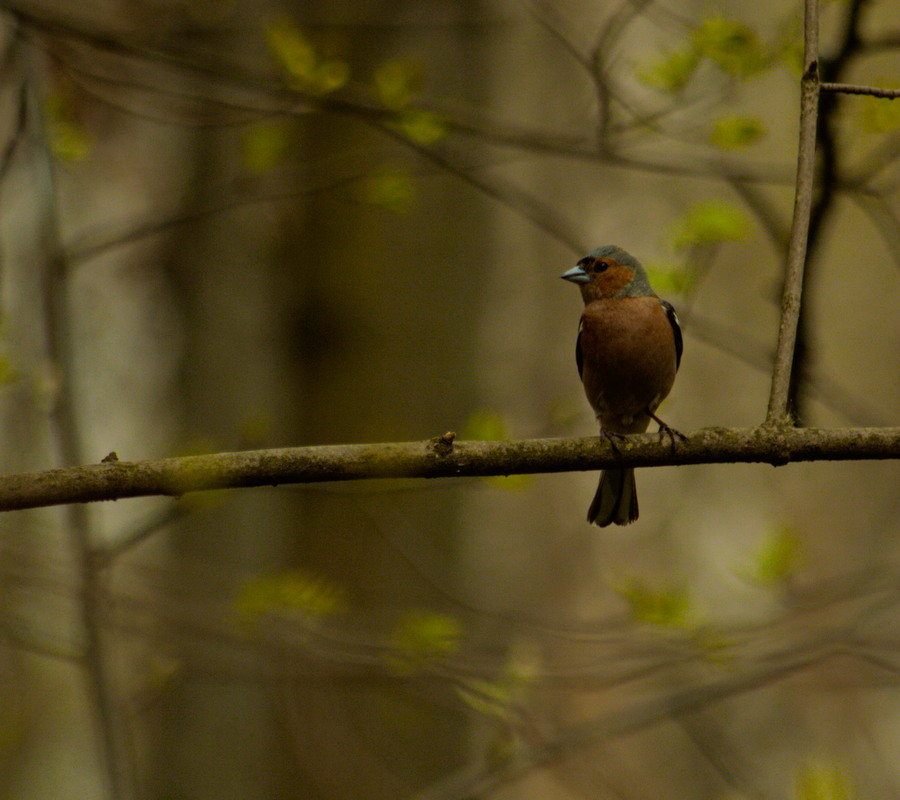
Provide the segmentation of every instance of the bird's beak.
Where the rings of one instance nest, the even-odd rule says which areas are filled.
[[[587,273],[579,264],[566,272],[559,277],[577,284],[585,284],[590,282],[591,278]]]

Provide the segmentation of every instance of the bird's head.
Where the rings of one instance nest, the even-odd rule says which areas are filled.
[[[578,261],[576,266],[564,273],[561,277],[579,285],[585,303],[593,301],[591,300],[653,295],[645,270],[635,258],[617,246],[607,245],[596,249]]]

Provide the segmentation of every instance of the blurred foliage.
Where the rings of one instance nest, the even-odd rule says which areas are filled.
[[[613,586],[614,590],[629,605],[632,618],[637,622],[656,626],[682,628],[690,627],[692,623],[692,611],[689,597],[685,589],[668,587],[650,588],[641,578],[631,578],[624,582]]]
[[[446,137],[448,130],[447,123],[432,111],[410,109],[401,113],[395,126],[404,136],[414,143],[425,146],[432,145]]]
[[[405,168],[392,164],[385,164],[378,171],[362,180],[359,185],[358,196],[362,202],[383,207],[397,214],[405,214],[410,212],[415,204],[417,193],[414,179]]]
[[[505,417],[495,410],[484,408],[473,412],[467,419],[463,428],[462,439],[489,441],[497,441],[509,439],[508,425]]]
[[[568,394],[564,397],[554,400],[550,405],[547,412],[547,419],[552,426],[564,429],[569,429],[581,424],[587,413],[587,406],[581,402],[575,403],[575,394]],[[573,374],[577,376],[575,372],[573,356]],[[574,352],[574,333],[573,335],[573,354]]]
[[[699,54],[714,63],[726,74],[735,78],[744,79],[766,68],[770,61],[756,31],[744,24],[721,16],[716,16],[701,22],[692,34],[692,42]]]
[[[851,109],[850,118],[857,122],[861,128],[867,132],[882,134],[896,132],[900,127],[900,100],[867,96],[846,97],[845,101]],[[892,84],[888,81],[876,82],[876,84],[885,88],[896,88],[896,84]]]
[[[687,295],[693,286],[697,276],[694,270],[687,266],[666,265],[650,263],[645,269],[651,284],[656,292],[662,295],[671,294]]]
[[[447,122],[433,111],[408,107],[425,86],[425,69],[422,62],[407,58],[394,58],[384,62],[376,68],[373,78],[376,96],[387,109],[398,112],[397,117],[391,126],[413,143],[424,146],[434,145],[448,134]]]
[[[314,95],[323,95],[333,92],[346,84],[350,77],[350,68],[348,63],[342,59],[324,56],[318,52],[310,40],[289,16],[280,16],[267,23],[264,30],[267,44],[274,58],[288,76],[288,85],[295,89]]]
[[[490,441],[502,441],[511,438],[506,418],[495,410],[484,408],[472,413],[468,418],[463,428],[462,438],[471,440]],[[493,476],[483,479],[489,484],[498,489],[509,491],[515,491],[520,490],[529,485],[534,479],[534,475],[518,474],[504,476]]]
[[[638,69],[637,76],[644,83],[667,94],[676,94],[684,90],[704,60],[714,65],[729,78],[743,80],[769,67],[774,61],[781,49],[780,43],[774,52],[769,52],[754,29],[740,22],[719,15],[699,22],[688,35],[685,42],[647,65]]]
[[[318,618],[345,611],[348,605],[344,589],[332,581],[299,568],[294,568],[282,571],[263,573],[252,578],[239,587],[233,602],[233,608],[239,618],[244,621],[255,622],[264,615],[279,612],[295,612],[307,617]]]
[[[457,651],[464,632],[462,622],[456,617],[446,614],[424,610],[410,610],[400,616],[395,625],[389,639],[391,651],[388,658],[389,667],[399,674],[410,674],[426,666],[441,657],[449,655]]]
[[[195,492],[187,492],[178,496],[176,501],[186,512],[193,512],[205,510],[219,506],[226,502],[235,490],[231,489],[213,489]],[[226,449],[222,442],[209,436],[195,436],[184,441],[170,455],[174,457],[205,455],[222,451]],[[179,486],[171,486],[173,490],[177,491]],[[126,461],[128,456],[123,456]]]
[[[461,700],[471,709],[484,716],[497,719],[503,722],[510,722],[514,716],[514,712],[511,706],[513,699],[513,691],[510,686],[502,682],[492,682],[480,679],[473,678],[465,681],[464,685],[456,686],[456,691]]]
[[[526,639],[517,639],[510,645],[506,659],[496,678],[492,681],[477,679],[467,680],[464,685],[455,688],[464,703],[477,712],[504,722],[510,721],[514,714],[514,705],[524,702],[529,689],[536,684],[542,672],[541,655],[534,642]]]
[[[770,586],[784,581],[796,573],[802,566],[805,561],[805,554],[802,540],[796,531],[788,528],[782,528],[770,533],[760,550],[756,555],[751,573],[754,580],[764,585]]]
[[[501,676],[502,681],[519,689],[533,686],[543,673],[543,660],[539,647],[535,641],[525,638],[518,638],[511,643],[504,664]]]
[[[638,70],[638,77],[646,84],[668,94],[676,94],[682,91],[690,81],[700,61],[700,55],[696,48],[688,46],[668,52],[650,64]]]
[[[759,142],[766,135],[766,128],[762,121],[757,118],[749,117],[728,116],[720,118],[715,122],[710,135],[710,141],[714,146],[724,149],[739,149]]]
[[[287,122],[276,120],[268,120],[250,125],[245,129],[242,139],[242,159],[245,166],[252,173],[263,173],[268,172],[282,162],[288,150],[290,142],[289,131],[290,126]]]
[[[798,78],[802,75],[803,69],[804,50],[802,29],[803,19],[801,11],[798,9],[789,15],[786,21],[781,26],[774,48],[774,57],[783,63],[793,77]]]
[[[487,483],[495,488],[505,491],[520,491],[533,483],[535,476],[530,474],[512,474],[504,476],[491,476],[484,479]]]
[[[93,142],[91,137],[80,118],[73,97],[62,88],[58,88],[46,98],[45,109],[46,130],[50,149],[54,156],[62,161],[77,162],[86,160],[91,153]]]
[[[200,491],[188,492],[177,497],[176,502],[185,513],[193,513],[208,510],[222,506],[228,501],[235,489],[211,489]]]
[[[796,800],[856,800],[858,795],[853,788],[852,781],[846,771],[832,765],[824,764],[813,764],[805,767],[799,772],[796,782]]]
[[[749,222],[746,215],[738,208],[719,202],[710,202],[696,206],[688,212],[675,229],[672,240],[673,245],[680,249],[700,245],[716,244],[724,241],[739,240],[746,238],[749,232]]]
[[[406,58],[394,58],[384,62],[377,67],[374,74],[374,84],[377,96],[382,104],[387,108],[398,111],[408,107],[416,96],[422,91],[425,81],[425,68],[422,62]]]

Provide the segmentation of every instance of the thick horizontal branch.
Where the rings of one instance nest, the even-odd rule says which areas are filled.
[[[781,465],[794,461],[884,459],[900,457],[900,428],[804,429],[765,426],[752,429],[706,428],[692,434],[687,441],[671,444],[654,434],[635,435],[618,444],[619,455],[604,437],[487,442],[454,442],[452,433],[424,442],[314,446],[222,453],[133,462],[108,460],[103,463],[0,477],[0,511],[153,495],[177,496],[201,490],[378,478],[435,478],[592,470],[619,465],[639,467],[739,462]]]

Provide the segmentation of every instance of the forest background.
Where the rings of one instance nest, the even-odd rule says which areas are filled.
[[[677,306],[686,333],[683,365],[663,418],[686,434],[708,426],[753,427],[765,418],[794,195],[803,40],[800,5],[771,2],[448,2],[113,2],[91,4],[2,1],[0,110],[1,470],[10,474],[99,461],[113,450],[124,460],[290,445],[426,440],[450,430],[467,440],[592,436],[597,430],[574,368],[574,340],[581,300],[558,276],[599,243],[618,243],[647,265],[655,289]],[[641,519],[628,529],[596,530],[583,521],[596,473],[345,483],[236,490],[8,512],[0,520],[0,796],[12,798],[673,798],[837,800],[900,794],[897,676],[897,465],[887,461],[713,465],[640,470]],[[820,428],[889,427],[898,413],[897,100],[822,93],[818,167],[792,391],[798,422]],[[899,20],[890,0],[821,2],[822,79],[896,88]]]

